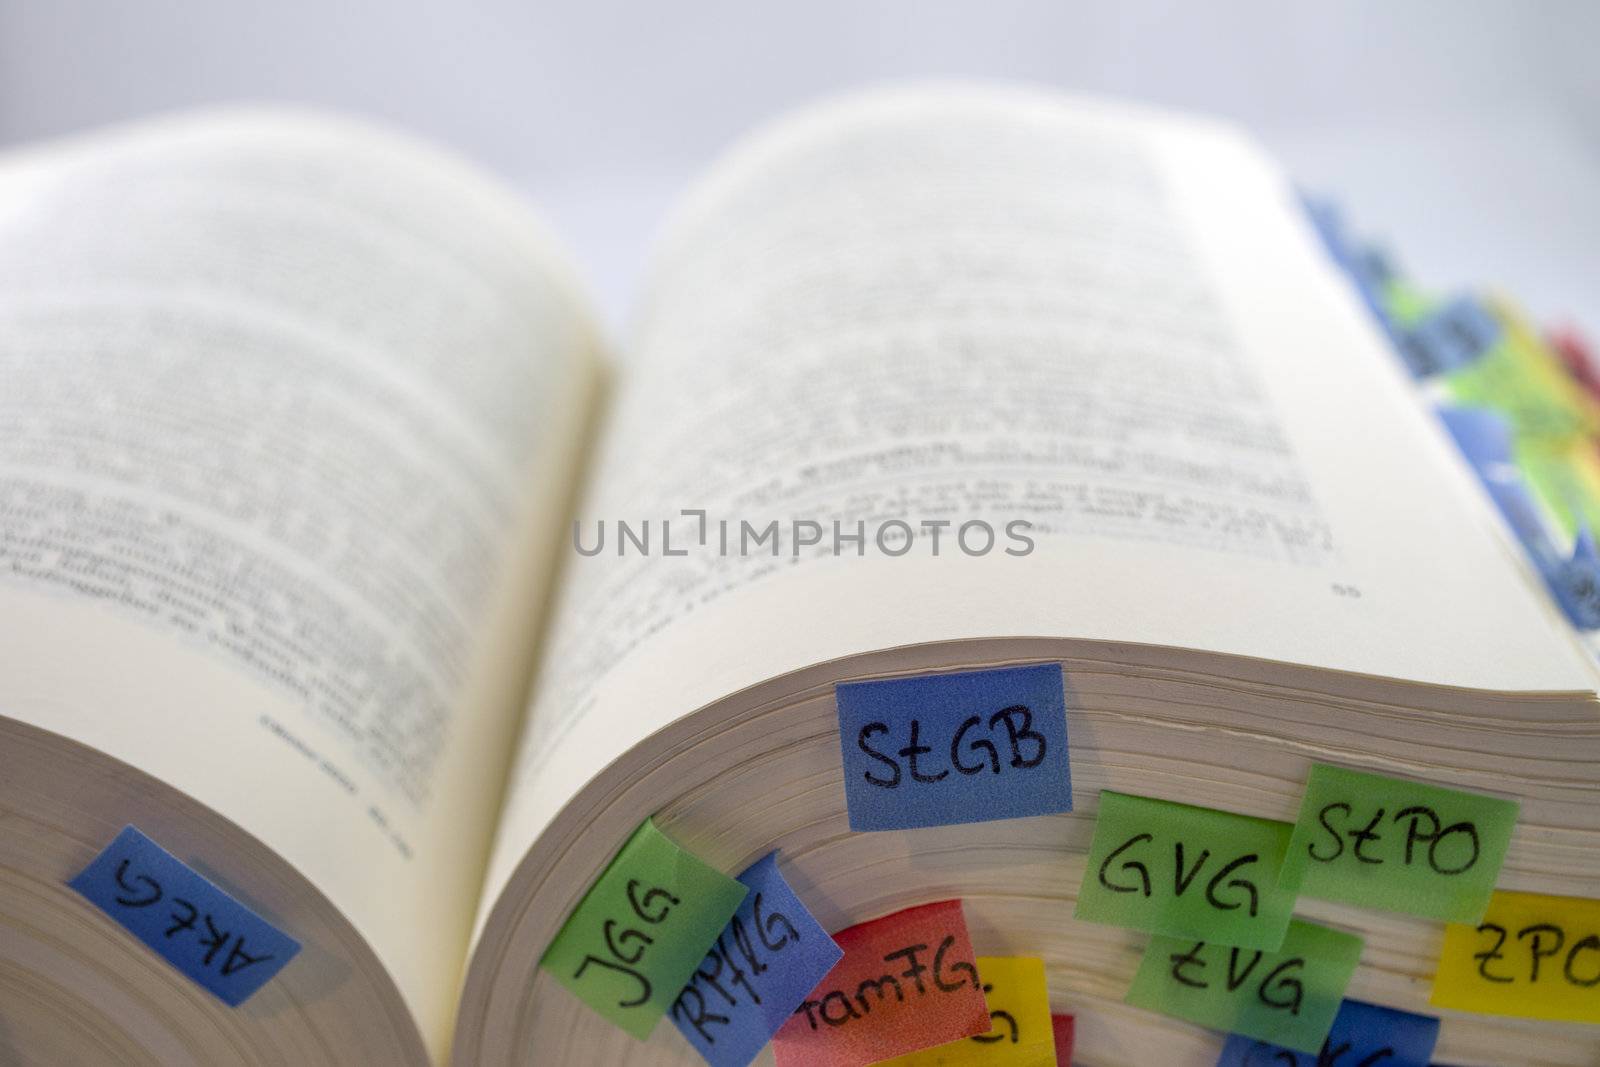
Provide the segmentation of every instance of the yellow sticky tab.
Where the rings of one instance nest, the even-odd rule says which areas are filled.
[[[989,1032],[886,1060],[877,1067],[963,1067],[970,1064],[980,1067],[1054,1067],[1057,1062],[1044,965],[1041,959],[1026,957],[976,957],[976,963],[992,1022]]]
[[[1435,1006],[1486,1014],[1600,1024],[1600,900],[1497,891],[1479,925],[1451,924],[1447,927],[1430,1002]]]

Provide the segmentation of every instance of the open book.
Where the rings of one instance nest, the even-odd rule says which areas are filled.
[[[1592,897],[1600,883],[1600,717],[1594,669],[1318,242],[1285,178],[1245,137],[1212,123],[1007,89],[893,89],[819,106],[761,132],[714,167],[665,233],[632,333],[612,360],[563,255],[516,196],[432,149],[339,119],[251,110],[165,120],[13,152],[0,174],[0,1061],[27,1063],[559,1064],[696,1062],[671,1025],[640,1042],[603,1022],[538,967],[541,955],[589,884],[645,816],[712,865],[733,873],[777,847],[794,888],[828,931],[932,899],[962,898],[977,952],[1043,956],[1056,1010],[1076,1012],[1082,1065],[1211,1065],[1221,1036],[1122,1004],[1144,937],[1071,918],[1100,792],[1110,789],[1292,821],[1308,766],[1317,759],[1516,797],[1523,807],[1500,887]],[[1073,814],[866,835],[848,831],[833,686],[845,680],[1052,660],[1064,665],[1076,805]],[[299,958],[237,1010],[189,982],[63,885],[128,823],[140,828],[303,943]],[[1351,996],[1425,1012],[1438,923],[1306,900],[1302,913],[1367,936]],[[1439,1011],[1442,1062],[1580,1067],[1600,1058],[1597,1029]]]

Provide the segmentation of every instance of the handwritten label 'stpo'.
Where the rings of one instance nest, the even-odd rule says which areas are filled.
[[[843,953],[812,916],[781,875],[774,852],[746,869],[738,879],[750,892],[671,1007],[671,1020],[712,1067],[743,1067],[751,1062],[807,995],[839,961]]]
[[[995,820],[1071,811],[1072,801],[1062,668],[1057,664],[1040,665],[841,684],[836,690],[849,822],[854,831],[890,830]]]
[[[909,1052],[988,1032],[991,1022],[960,902],[952,900],[914,907],[840,931],[833,937],[845,954],[772,1039],[779,1067],[859,1067]]]
[[[635,832],[577,906],[541,960],[541,966],[598,1013],[637,1038],[644,1039],[683,989],[747,894],[746,886],[709,866],[674,843],[646,820]]]
[[[1313,765],[1282,873],[1283,884],[1301,895],[1457,922],[1477,923],[1488,904],[1519,812],[1513,801],[1321,764]]]
[[[1104,790],[1075,914],[1080,919],[1223,944],[1273,950],[1281,945],[1293,911],[1294,892],[1279,886],[1280,870],[1290,838],[1290,824]]]
[[[125,827],[105,850],[67,884],[192,980],[232,1007],[240,1005],[276,974],[300,951],[300,944],[130,825]]]

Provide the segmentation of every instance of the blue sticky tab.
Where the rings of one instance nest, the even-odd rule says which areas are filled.
[[[892,830],[1014,818],[1071,811],[1072,801],[1063,677],[1059,664],[1029,666],[841,684],[836,689],[850,829],[857,831]]]
[[[1448,407],[1439,409],[1439,415],[1460,450],[1477,471],[1484,472],[1487,468],[1492,476],[1494,466],[1513,463],[1513,437],[1510,423],[1503,415],[1492,409],[1472,407]]]
[[[777,853],[771,853],[745,870],[737,879],[750,891],[687,986],[680,993],[669,1012],[673,1022],[711,1067],[743,1067],[753,1061],[770,1039],[842,957],[843,952],[815,920],[783,878],[777,867]]]
[[[188,977],[232,1007],[242,1004],[299,952],[300,945],[129,824],[85,870],[66,883]]]
[[[1418,376],[1456,370],[1468,365],[1480,357],[1500,339],[1502,330],[1497,320],[1473,297],[1465,295],[1454,298],[1416,324],[1407,334],[1407,356]]]
[[[1347,999],[1342,1002],[1329,1034],[1318,1054],[1298,1052],[1236,1034],[1230,1035],[1216,1067],[1252,1067],[1257,1064],[1290,1067],[1312,1067],[1332,1063],[1344,1064],[1381,1063],[1383,1067],[1428,1067],[1440,1028],[1439,1019],[1363,1002]]]

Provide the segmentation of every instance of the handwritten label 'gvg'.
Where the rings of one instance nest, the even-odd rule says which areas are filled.
[[[1176,936],[1206,938],[1214,942],[1272,950],[1281,944],[1293,910],[1294,893],[1279,886],[1279,874],[1292,830],[1289,824],[1104,790],[1075,914],[1080,919]]]
[[[976,962],[991,1021],[987,1032],[882,1062],[878,1067],[947,1067],[957,1064],[973,1067],[1037,1067],[1058,1062],[1043,960],[1027,957],[978,957]]]
[[[1152,938],[1126,999],[1131,1004],[1215,1028],[1279,1044],[1295,1050],[1315,1052],[1328,1034],[1362,950],[1360,937],[1297,920],[1292,922],[1279,950],[1271,952],[1159,936]]]
[[[1059,664],[1029,666],[841,684],[836,690],[850,828],[856,831],[890,830],[995,820],[1070,811],[1072,804],[1063,676]]]
[[[1458,922],[1476,923],[1487,907],[1517,819],[1518,804],[1507,800],[1318,764],[1312,768],[1282,874],[1282,883],[1302,895]]]
[[[1348,999],[1339,1008],[1331,1029],[1317,1053],[1300,1052],[1237,1034],[1230,1036],[1216,1067],[1428,1067],[1440,1028],[1439,1019]]]
[[[541,960],[541,966],[605,1018],[637,1038],[644,1039],[684,987],[746,895],[747,887],[710,867],[671,841],[646,819],[582,899]]]
[[[945,901],[908,909],[840,931],[833,938],[845,954],[772,1039],[779,1067],[862,1067],[891,1057],[987,1032],[991,1024],[960,902]]]
[[[796,1008],[844,955],[809,913],[779,872],[775,852],[745,870],[738,879],[750,892],[671,1008],[672,1021],[712,1067],[742,1067],[751,1062]]]
[[[281,970],[300,950],[299,944],[130,825],[83,871],[67,884],[191,979],[230,1006],[238,1006]]]
[[[1437,1006],[1487,1014],[1600,1024],[1600,900],[1497,891],[1478,926],[1452,924],[1447,927],[1430,1003]]]

